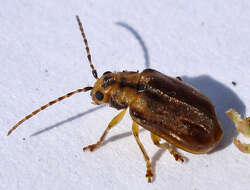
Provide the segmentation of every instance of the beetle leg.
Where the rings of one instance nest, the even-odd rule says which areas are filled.
[[[112,128],[120,122],[124,116],[126,112],[126,109],[124,109],[124,110],[114,117],[111,121],[108,126],[105,130],[101,137],[100,138],[97,142],[96,144],[89,145],[83,148],[83,151],[90,150],[88,151],[93,151],[100,146],[103,142],[110,129]]]
[[[174,149],[176,148],[171,146],[167,143],[160,143],[161,139],[160,137],[152,133],[151,134],[151,138],[154,144],[157,146],[161,148],[164,148],[168,149],[170,153],[174,156],[175,160],[178,161],[184,162],[184,160],[182,156]]]
[[[134,120],[132,126],[132,131],[137,143],[139,146],[143,154],[144,158],[146,162],[147,171],[146,172],[146,177],[148,178],[148,182],[151,183],[151,179],[153,176],[153,174],[151,170],[151,166],[150,159],[146,152],[146,151],[139,138],[139,129],[138,125]]]

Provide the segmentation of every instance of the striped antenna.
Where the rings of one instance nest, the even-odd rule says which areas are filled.
[[[47,104],[34,111],[30,114],[25,117],[21,120],[9,130],[7,136],[11,134],[15,129],[25,121],[29,119],[41,111],[58,102],[66,98],[68,98],[73,95],[77,93],[84,92],[91,90],[94,87],[86,87],[84,88],[75,90],[75,91],[70,92],[65,95],[58,98],[52,101],[51,101]]]
[[[86,50],[87,54],[87,56],[90,66],[92,70],[92,74],[96,80],[97,78],[98,80],[98,77],[96,69],[95,70],[93,63],[92,65],[92,61],[90,51],[88,46],[88,42],[83,28],[82,24],[78,15],[76,17],[79,27],[80,31],[81,31],[81,35],[82,35]]]

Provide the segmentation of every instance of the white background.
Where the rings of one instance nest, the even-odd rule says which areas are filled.
[[[194,190],[213,189],[250,189],[250,155],[241,153],[232,143],[232,137],[237,135],[233,125],[224,113],[228,108],[234,108],[242,115],[250,115],[250,90],[249,86],[250,68],[250,1],[238,0],[185,1],[181,0],[151,1],[117,1],[113,0],[99,1],[55,1],[45,0],[41,1],[9,0],[0,5],[0,98],[1,102],[0,107],[0,189],[33,189],[84,189],[88,190],[107,189],[186,189]],[[142,71],[148,63],[150,67],[170,76],[180,76],[188,83],[198,88],[212,99],[224,130],[224,138],[218,147],[211,154],[197,155],[179,151],[190,160],[183,164],[177,163],[169,153],[154,146],[147,131],[143,130],[140,134],[143,143],[152,160],[155,177],[152,184],[148,184],[144,176],[146,169],[143,157],[131,133],[131,120],[128,113],[121,123],[110,132],[104,146],[92,153],[82,151],[82,147],[96,142],[117,111],[108,107],[98,108],[91,104],[89,92],[76,95],[51,107],[23,124],[10,136],[6,136],[8,130],[20,119],[42,105],[70,91],[90,85],[95,81],[91,74],[80,33],[75,18],[76,13],[82,19],[95,66],[100,76],[105,71],[137,70]],[[237,82],[236,86],[232,85],[232,81]]]

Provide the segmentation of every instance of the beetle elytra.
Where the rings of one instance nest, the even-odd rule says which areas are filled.
[[[77,21],[82,35],[86,50],[89,63],[92,70],[92,74],[96,80],[94,86],[82,88],[71,92],[52,101],[29,114],[21,120],[8,131],[8,136],[21,124],[39,112],[56,103],[77,93],[91,91],[92,102],[97,105],[103,104],[107,104],[112,107],[122,111],[112,119],[108,126],[99,140],[94,144],[85,147],[82,149],[92,151],[101,146],[108,132],[117,124],[121,121],[128,107],[131,118],[133,119],[132,132],[146,162],[146,177],[150,183],[153,176],[150,159],[146,151],[139,138],[139,125],[150,132],[153,143],[159,147],[167,148],[177,161],[184,161],[181,155],[177,153],[175,146],[193,154],[200,154],[209,152],[218,144],[222,137],[223,133],[220,123],[216,115],[215,110],[209,98],[204,95],[196,89],[183,82],[180,77],[172,78],[152,69],[146,69],[140,73],[131,71],[115,72],[106,72],[99,78],[96,70],[92,62],[87,40],[80,19],[76,16]],[[163,139],[167,142],[163,143],[159,142]]]

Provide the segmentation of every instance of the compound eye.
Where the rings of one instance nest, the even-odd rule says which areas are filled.
[[[102,92],[98,91],[95,93],[95,96],[98,101],[102,101],[104,97],[104,94]]]

